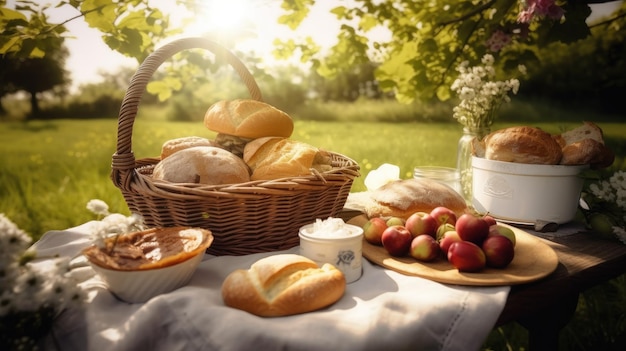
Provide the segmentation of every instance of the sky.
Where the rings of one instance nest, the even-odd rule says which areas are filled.
[[[183,37],[198,36],[207,31],[229,31],[241,21],[257,21],[256,38],[238,44],[237,49],[253,50],[263,57],[271,57],[272,41],[276,38],[301,37],[310,36],[319,43],[332,43],[338,31],[338,24],[327,9],[336,1],[330,0],[319,0],[309,17],[302,23],[296,34],[286,26],[277,24],[276,20],[281,13],[279,0],[209,0],[204,13],[197,14],[197,23],[187,28],[184,33],[170,38],[156,46],[161,46],[170,41]],[[90,27],[82,20],[78,19],[65,24],[72,37],[65,41],[70,53],[66,68],[70,70],[74,89],[77,85],[101,80],[100,72],[116,72],[120,65],[136,68],[139,64],[136,60],[110,50],[102,40],[100,32]],[[176,7],[173,0],[151,0],[156,7],[169,14],[172,22],[177,23],[187,14],[183,7]],[[51,21],[61,21],[79,14],[74,8],[67,6],[50,12]],[[246,7],[247,11],[236,10]]]
[[[328,10],[338,2],[332,0],[318,0],[307,18],[295,33],[287,27],[276,23],[276,19],[282,13],[280,7],[281,0],[207,0],[205,10],[195,15],[197,23],[187,28],[183,34],[170,38],[158,46],[179,38],[200,35],[208,30],[216,31],[230,31],[243,21],[256,23],[256,38],[239,44],[238,49],[253,50],[262,57],[270,57],[274,38],[282,38],[310,36],[317,42],[330,47],[335,40],[338,24]],[[139,64],[135,59],[129,58],[109,49],[101,38],[101,32],[89,27],[81,18],[66,23],[71,36],[65,41],[70,53],[67,63],[67,68],[71,73],[73,90],[81,84],[99,82],[102,72],[116,72],[121,65],[136,68]],[[187,14],[183,7],[177,7],[174,0],[151,0],[152,4],[170,15],[171,22],[178,23]],[[49,12],[52,23],[61,22],[78,14],[77,9],[67,6]],[[620,0],[609,3],[593,5],[594,15],[599,16],[611,12],[619,6]],[[383,28],[372,35],[382,38],[388,35]],[[34,0],[39,3],[51,3],[51,0]]]

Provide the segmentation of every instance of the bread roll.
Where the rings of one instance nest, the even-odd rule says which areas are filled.
[[[249,143],[245,146],[243,158],[252,171],[251,180],[268,180],[286,177],[292,177],[310,175],[312,169],[322,172],[327,171],[332,169],[330,155],[326,152],[308,144],[287,138],[273,137],[257,138]]]
[[[168,140],[162,145],[161,158],[162,160],[175,152],[188,148],[196,146],[217,146],[217,144],[207,138],[195,136],[190,136],[186,137],[182,137],[174,139]]]
[[[218,132],[215,141],[222,147],[230,151],[239,156],[242,156],[244,147],[246,143],[253,139],[270,136],[285,137],[290,137],[293,131],[294,126],[293,121],[288,114],[266,103],[260,101],[247,99],[238,99],[236,100],[226,100],[220,101],[212,105],[207,111],[204,118],[204,125],[210,130]]]
[[[145,270],[166,267],[182,262],[203,252],[210,246],[213,240],[213,234],[208,229],[185,227],[170,227],[166,228],[156,228],[124,234],[106,239],[104,247],[93,245],[82,251],[89,261],[104,268],[116,270]]]
[[[427,178],[418,179],[406,179],[394,181],[372,191],[350,193],[344,207],[363,212],[368,218],[379,217],[400,217],[406,219],[415,212],[429,212],[436,207],[443,206],[453,210],[458,216],[468,211],[465,200],[455,190],[448,186]]]
[[[250,181],[249,170],[246,164],[242,159],[227,151],[218,147],[204,146],[197,146],[178,151],[157,163],[153,171],[153,178],[159,180],[163,180],[175,183],[195,183],[213,185],[230,184],[241,183]]]
[[[594,168],[602,168],[610,166],[613,162],[615,157],[614,153],[605,144],[602,129],[594,123],[586,121],[583,125],[555,136],[555,140],[561,145],[563,155],[560,164],[567,165],[576,165],[589,164]]]
[[[522,126],[501,129],[493,132],[486,136],[483,140],[485,158],[492,160],[521,163],[534,164],[558,164],[562,157],[562,152],[561,147],[551,134],[535,127]],[[481,148],[474,146],[475,150]]]
[[[248,270],[239,269],[229,274],[223,282],[221,291],[224,302],[227,306],[243,310],[256,315],[266,317],[284,316],[314,311],[333,304],[343,296],[346,286],[346,282],[343,273],[332,265],[326,263],[321,267],[308,258],[294,254],[278,254],[257,260]]]

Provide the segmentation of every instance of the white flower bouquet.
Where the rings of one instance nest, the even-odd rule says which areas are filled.
[[[626,172],[621,170],[615,172],[606,179],[600,179],[587,185],[583,191],[581,197],[580,206],[587,226],[595,232],[606,238],[617,239],[626,245]]]
[[[519,80],[514,78],[507,80],[499,81],[495,80],[496,72],[494,66],[494,57],[490,54],[485,54],[481,61],[483,65],[470,67],[468,61],[462,62],[457,68],[460,74],[450,87],[457,94],[460,99],[460,103],[453,108],[453,117],[464,126],[473,129],[477,129],[491,126],[498,110],[503,103],[510,101],[509,93],[517,94],[520,85]],[[518,68],[523,75],[527,70],[521,64]]]
[[[92,231],[92,239],[97,246],[104,247],[106,238],[119,236],[120,234],[129,233],[146,229],[143,218],[141,215],[134,213],[129,216],[125,216],[118,213],[110,213],[108,205],[104,201],[97,199],[92,199],[87,204],[87,209],[98,216],[100,220],[95,222]]]
[[[50,258],[44,262],[33,263],[33,260],[40,258],[35,251],[30,248],[32,240],[30,236],[20,229],[3,214],[0,214],[0,350],[34,350],[38,348],[39,340],[47,334],[52,326],[54,319],[65,309],[73,305],[79,305],[83,302],[85,297],[83,292],[69,273],[69,258]]]

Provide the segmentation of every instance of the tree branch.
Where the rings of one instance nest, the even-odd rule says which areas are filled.
[[[62,22],[54,25],[47,30],[41,33],[48,33],[54,30],[59,27],[64,25],[76,19],[83,17],[88,14],[92,12],[100,11],[102,9],[108,5],[102,5],[84,12],[79,12],[79,14],[75,16],[65,20]]]
[[[487,2],[482,5],[475,8],[471,11],[457,18],[442,22],[439,23],[440,26],[445,26],[456,22],[460,22],[472,17],[473,16],[480,13],[485,10],[489,9],[491,6],[495,4],[497,0],[489,0],[491,1]]]

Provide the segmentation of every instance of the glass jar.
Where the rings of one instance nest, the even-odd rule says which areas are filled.
[[[428,166],[421,166],[416,168],[415,166],[413,176],[415,179],[424,178],[434,180],[451,187],[460,194],[462,195],[459,173],[457,169],[448,167]]]
[[[482,140],[485,136],[491,132],[490,126],[480,126],[478,127],[464,127],[462,135],[458,142],[457,155],[457,168],[460,178],[461,195],[465,198],[467,204],[471,206],[472,200],[472,143],[474,139]]]

